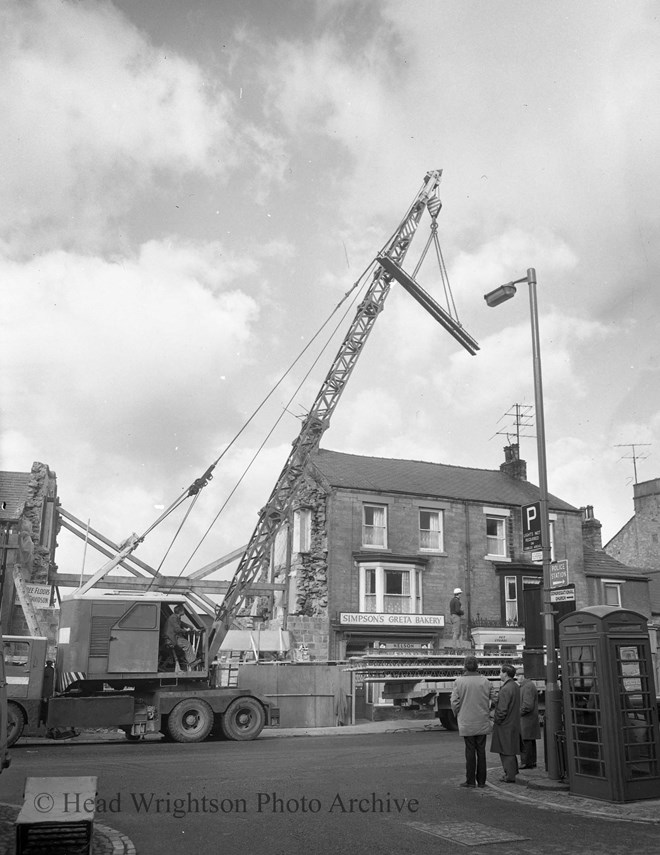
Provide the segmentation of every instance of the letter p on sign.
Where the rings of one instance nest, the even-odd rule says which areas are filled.
[[[522,521],[523,549],[526,551],[536,551],[542,548],[541,535],[540,501],[522,507]]]

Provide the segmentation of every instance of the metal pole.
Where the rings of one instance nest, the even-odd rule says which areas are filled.
[[[539,474],[544,602],[543,620],[544,624],[544,640],[546,652],[545,707],[545,734],[548,777],[555,780],[560,778],[556,741],[556,733],[560,731],[561,719],[561,696],[559,691],[554,619],[551,597],[551,556],[547,477],[546,446],[540,344],[536,287],[537,282],[535,269],[531,268],[527,270],[527,281],[529,286],[536,417],[537,429],[537,445]]]

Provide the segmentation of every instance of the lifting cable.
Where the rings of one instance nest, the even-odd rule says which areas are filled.
[[[140,542],[187,498],[193,496],[193,501],[172,539],[158,567],[159,571],[172,548],[195,504],[201,490],[212,480],[214,468],[234,444],[297,364],[317,339],[346,300],[363,284],[373,262],[345,294],[327,318],[296,357],[222,452],[200,478],[196,479],[193,483],[143,534],[137,541]],[[356,294],[351,301],[321,350],[288,401],[286,406],[276,420],[243,472],[213,520],[179,573],[180,577],[208,535],[223,511],[286,413],[287,409],[308,378],[357,299]],[[156,580],[154,576],[149,586],[148,591]]]
[[[438,238],[438,227],[436,218],[433,217],[430,234],[426,244],[412,275],[412,279],[416,279],[418,273],[424,261],[432,241],[435,249],[446,301],[448,311],[455,321],[459,321],[458,315],[451,288],[442,250]]]

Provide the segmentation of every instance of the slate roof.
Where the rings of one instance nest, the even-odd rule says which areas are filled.
[[[588,576],[595,576],[603,578],[614,578],[637,579],[640,581],[648,581],[649,578],[644,569],[634,567],[624,564],[612,557],[603,550],[597,550],[585,544],[583,547],[585,574]]]
[[[529,482],[516,479],[498,470],[486,470],[420,461],[371,457],[319,449],[311,458],[312,463],[332,487],[384,493],[419,495],[441,499],[453,499],[480,502],[488,504],[522,506],[539,500],[539,488]],[[550,494],[549,505],[552,510],[579,512],[577,508]]]
[[[28,489],[31,473],[17,472],[0,472],[0,521],[15,521],[21,517],[28,494]]]

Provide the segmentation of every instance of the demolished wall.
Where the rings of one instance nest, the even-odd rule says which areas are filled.
[[[15,549],[8,557],[8,567],[13,570],[14,564],[20,564],[24,580],[30,584],[48,586],[49,568],[55,567],[54,554],[56,545],[57,495],[56,474],[44,463],[34,462],[30,471],[23,508],[17,526]],[[57,632],[58,616],[56,608],[34,608],[41,630],[49,640],[49,647],[54,647]],[[7,634],[22,635],[29,634],[29,628],[20,604],[15,602],[11,611]],[[11,582],[6,589],[14,596],[14,586]],[[10,573],[7,580],[12,578]]]
[[[296,508],[309,510],[311,514],[310,526],[309,551],[293,553],[291,570],[295,571],[296,585],[296,602],[294,614],[307,617],[327,617],[328,599],[326,504],[327,498],[326,491],[310,478],[303,483],[297,496]]]

